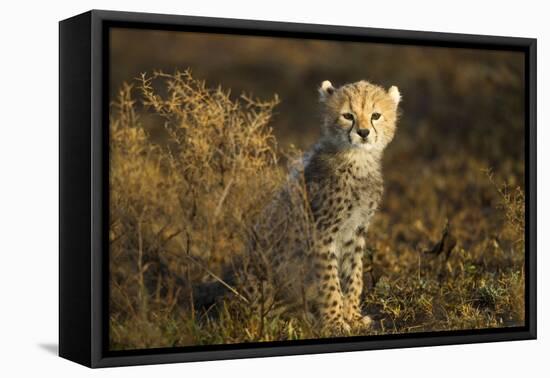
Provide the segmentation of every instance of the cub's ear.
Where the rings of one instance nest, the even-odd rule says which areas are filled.
[[[388,93],[394,102],[396,106],[398,105],[401,100],[401,95],[397,86],[391,86],[388,91]]]
[[[330,81],[326,80],[321,83],[320,89],[319,87],[320,99],[322,101],[324,101],[332,95],[335,91],[335,89]]]

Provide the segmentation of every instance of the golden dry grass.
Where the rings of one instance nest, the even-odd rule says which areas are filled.
[[[225,301],[216,311],[204,314],[193,306],[191,284],[212,279],[212,274],[221,275],[223,268],[244,250],[250,225],[284,181],[286,152],[281,150],[271,128],[273,113],[279,98],[263,101],[247,96],[233,96],[220,88],[211,89],[185,71],[172,74],[157,72],[150,76],[144,75],[131,85],[124,85],[112,106],[110,118],[111,136],[110,345],[113,350],[312,338],[323,337],[303,319],[251,314],[237,299]],[[384,161],[386,191],[383,205],[369,231],[368,251],[365,261],[365,282],[364,311],[373,316],[375,325],[367,334],[489,328],[522,325],[524,321],[524,202],[519,165],[500,165],[498,171],[490,172],[486,161],[473,154],[446,153],[438,135],[422,123],[415,132],[417,141],[396,137]],[[146,126],[151,117],[163,124],[163,133],[151,133]],[[486,141],[475,140],[472,144],[486,145]]]

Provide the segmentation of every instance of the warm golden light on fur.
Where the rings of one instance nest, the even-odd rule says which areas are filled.
[[[351,84],[344,85],[336,90],[329,81],[324,81],[319,90],[324,113],[323,136],[334,148],[346,148],[350,145],[374,150],[381,152],[393,138],[396,130],[397,109],[401,96],[397,87],[393,86],[388,90],[365,81],[361,81]],[[359,134],[363,130],[368,131],[368,137],[365,141]],[[373,114],[380,117],[374,120]]]

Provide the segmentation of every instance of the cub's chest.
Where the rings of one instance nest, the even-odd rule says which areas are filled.
[[[367,200],[359,201],[356,206],[352,208],[352,210],[343,215],[340,229],[336,238],[339,242],[339,244],[347,244],[350,240],[354,240],[359,234],[366,231],[377,209],[380,200],[371,198]]]
[[[373,172],[361,177],[356,175],[350,174],[348,169],[345,174],[342,174],[336,179],[337,185],[346,201],[349,205],[347,208],[351,214],[349,215],[359,216],[362,214],[368,213],[376,209],[381,199],[383,189],[381,177],[377,172]]]
[[[340,227],[335,238],[338,248],[347,245],[352,241],[356,239],[361,232],[366,231],[380,203],[382,194],[382,182],[375,177],[353,178],[344,178],[342,190],[348,206],[340,213],[341,221]]]

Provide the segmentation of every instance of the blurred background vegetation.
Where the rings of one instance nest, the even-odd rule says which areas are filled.
[[[308,324],[276,318],[261,326],[227,305],[217,318],[198,317],[188,308],[189,296],[174,277],[189,275],[186,241],[174,234],[180,225],[192,223],[183,203],[178,203],[178,167],[166,168],[159,151],[174,141],[169,127],[191,116],[200,120],[197,108],[167,109],[168,116],[147,96],[170,99],[170,81],[140,81],[141,73],[191,71],[193,80],[206,81],[197,91],[218,87],[229,96],[204,100],[203,111],[213,112],[216,101],[221,101],[225,110],[242,101],[241,92],[268,102],[244,103],[232,119],[262,116],[259,125],[265,132],[262,146],[279,157],[246,167],[247,175],[239,178],[243,186],[260,173],[264,178],[240,189],[241,193],[266,186],[265,194],[243,198],[233,191],[208,186],[209,194],[214,200],[224,196],[228,214],[258,211],[281,178],[282,153],[293,146],[304,151],[319,137],[318,85],[326,79],[337,85],[364,79],[387,87],[397,84],[403,97],[397,134],[384,156],[385,197],[369,233],[369,256],[365,270],[366,291],[363,308],[376,319],[371,334],[516,326],[524,323],[524,140],[524,55],[515,52],[394,45],[126,29],[111,30],[112,153],[111,172],[113,202],[111,212],[127,222],[125,227],[113,222],[111,258],[111,348],[122,349],[320,337]],[[214,245],[198,244],[192,252],[209,269],[216,272],[243,243],[236,227],[229,227],[229,215],[201,230],[202,224],[195,224],[195,234]],[[136,235],[144,214],[169,220],[170,225],[151,225],[150,236]],[[206,196],[193,206],[206,217],[218,208]],[[143,181],[154,182],[158,190],[143,190]],[[205,272],[193,265],[194,280]],[[221,120],[223,129],[231,133],[231,124]],[[203,127],[214,121],[205,115]],[[138,214],[127,209],[150,209]],[[210,234],[221,230],[213,242]],[[131,143],[142,146],[131,152]],[[144,83],[152,87],[143,92]]]

